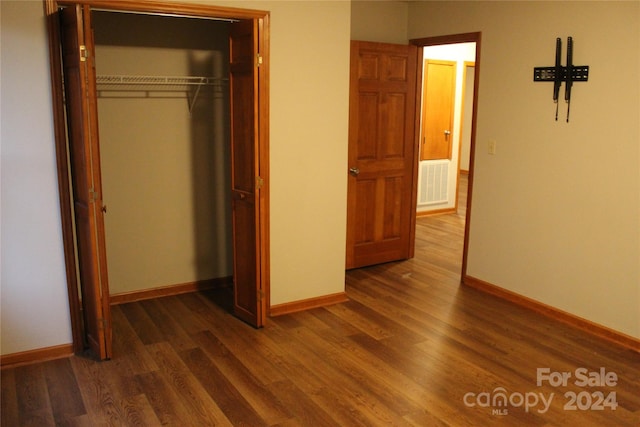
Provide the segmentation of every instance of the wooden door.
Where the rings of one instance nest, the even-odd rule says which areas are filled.
[[[415,152],[416,142],[416,114],[417,48],[413,46],[352,41],[351,47],[348,168],[347,245],[346,268],[354,268],[413,257],[415,229],[415,204],[416,200],[415,175],[417,160]]]
[[[69,153],[71,164],[72,185],[75,219],[78,263],[86,339],[89,346],[100,359],[111,359],[111,324],[104,230],[104,218],[102,196],[95,77],[94,47],[89,6],[74,5],[61,10],[62,48],[68,128]]]
[[[425,60],[424,71],[422,129],[421,160],[428,160],[451,159],[452,155],[452,133],[455,99],[456,67],[456,61]]]
[[[233,250],[234,262],[234,315],[256,327],[264,326],[266,311],[266,298],[264,297],[267,278],[264,273],[261,255],[261,208],[264,198],[264,177],[260,175],[261,171],[260,154],[259,128],[258,69],[260,62],[258,36],[258,20],[243,20],[232,24],[230,38],[231,137]]]

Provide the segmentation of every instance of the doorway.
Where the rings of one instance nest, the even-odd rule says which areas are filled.
[[[111,333],[108,284],[100,270],[105,268],[103,215],[106,211],[101,194],[97,124],[91,121],[97,115],[95,70],[91,70],[93,41],[90,29],[91,7],[104,9],[104,2],[83,1],[81,6],[71,1],[45,0],[50,49],[54,123],[64,246],[74,350],[80,352],[99,335],[107,341],[98,345],[100,352],[91,346],[100,358],[109,358],[110,337]],[[234,311],[236,315],[254,326],[263,326],[269,305],[268,178],[268,44],[269,12],[169,3],[128,2],[108,4],[111,11],[166,15],[199,19],[233,19],[241,22],[230,33],[231,64],[229,73],[231,100],[231,195],[233,210],[233,251],[243,253],[242,257],[234,256]],[[59,14],[63,7],[76,9],[75,15],[83,21],[64,27],[75,27],[81,37],[77,52],[67,48],[77,59],[79,65],[85,61],[85,66],[75,66],[72,71],[88,68],[77,82],[87,82],[76,92],[81,95],[75,105],[81,109],[69,110],[69,123],[79,123],[80,131],[66,126],[62,65],[60,47],[66,47],[62,42]],[[89,186],[85,206],[90,206],[88,220],[78,225],[74,204],[77,200],[77,183],[85,184],[76,178],[79,170],[89,170],[90,178],[99,184]],[[80,140],[78,153],[91,152],[92,163],[82,164],[78,156],[68,154],[76,149],[75,138]],[[98,237],[84,240],[82,247],[76,244],[76,235]],[[92,256],[85,256],[85,247],[92,246]],[[77,228],[87,223],[89,228],[79,233]],[[92,274],[83,274],[88,264]],[[82,111],[79,116],[87,119],[77,120],[77,111]],[[82,101],[86,89],[88,102]],[[88,299],[94,300],[88,310]],[[67,103],[71,102],[67,93]]]
[[[420,156],[418,171],[418,187],[417,216],[454,213],[458,210],[458,194],[461,175],[469,173],[470,133],[473,111],[475,42],[424,46],[423,57],[422,114]]]
[[[479,72],[480,32],[411,40],[409,45],[403,45],[352,40],[351,45],[350,101],[347,209],[346,270],[411,258],[415,255],[415,236],[418,190],[419,132],[420,90],[421,61],[425,47],[462,43],[476,43],[474,81],[478,81]],[[473,184],[473,156],[470,157],[469,166],[462,268],[461,276],[465,277],[471,200]],[[470,137],[470,153],[474,150],[477,91],[474,83]],[[451,170],[457,171],[459,167],[457,160]]]
[[[461,52],[454,54],[455,60],[459,62],[458,66],[462,69],[461,83],[466,89],[461,91],[460,102],[460,116],[457,120],[458,124],[454,124],[453,128],[458,130],[459,137],[453,139],[459,143],[452,146],[458,150],[458,157],[453,164],[452,171],[447,171],[447,191],[454,196],[447,197],[448,201],[454,203],[453,213],[457,212],[464,217],[464,230],[461,273],[461,281],[466,276],[470,221],[471,217],[474,165],[478,95],[478,87],[480,68],[481,32],[475,32],[423,38],[410,40],[410,44],[421,47],[422,54],[421,58],[428,56],[423,52],[430,48],[445,49],[450,46],[454,52],[461,48]],[[458,198],[460,171],[465,170],[461,166],[466,167],[466,195]],[[473,59],[469,58],[464,46],[473,46]],[[459,198],[465,204],[464,208],[458,206]],[[456,183],[452,186],[456,189],[451,190],[452,183]]]

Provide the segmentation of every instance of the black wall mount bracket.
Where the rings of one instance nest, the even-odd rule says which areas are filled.
[[[554,82],[553,100],[556,105],[556,109],[555,120],[558,121],[558,104],[559,92],[562,82],[565,82],[565,93],[564,97],[567,104],[567,113],[566,122],[569,122],[571,93],[573,82],[588,82],[589,66],[583,65],[577,66],[573,64],[573,41],[572,37],[567,37],[567,43],[566,66],[561,66],[561,58],[562,42],[560,38],[556,38],[555,66],[545,67],[535,67],[533,78],[534,82]]]
[[[534,82],[545,81],[555,81],[555,67],[534,67]],[[583,81],[588,81],[589,70],[589,66],[572,66],[572,82]],[[561,81],[566,81],[566,67],[562,67],[562,71],[560,77]]]

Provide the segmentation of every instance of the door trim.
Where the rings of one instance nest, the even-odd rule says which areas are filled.
[[[124,1],[117,2],[102,0],[43,0],[43,4],[47,28],[50,66],[53,121],[63,246],[73,344],[73,352],[78,353],[85,349],[84,329],[78,287],[77,264],[75,253],[75,236],[72,205],[73,199],[71,190],[66,131],[62,67],[60,54],[61,36],[57,12],[60,7],[78,4],[87,5],[94,9],[168,15],[178,17],[244,19],[258,20],[259,41],[263,62],[260,67],[258,100],[259,104],[260,176],[264,180],[260,226],[261,254],[262,263],[260,267],[264,278],[264,295],[266,299],[267,315],[269,315],[270,296],[269,217],[269,94],[268,89],[269,75],[270,15],[269,11],[148,0]]]
[[[465,224],[463,254],[461,273],[461,283],[466,276],[467,271],[468,253],[470,222],[471,224],[473,184],[474,173],[476,138],[479,83],[481,43],[482,32],[473,32],[471,33],[465,33],[422,38],[411,39],[409,43],[421,47],[448,44],[453,44],[471,42],[476,42],[475,59],[474,87],[471,128],[470,143],[470,152],[468,182],[466,218]],[[414,193],[417,201],[417,192]],[[417,174],[415,179],[417,180]]]

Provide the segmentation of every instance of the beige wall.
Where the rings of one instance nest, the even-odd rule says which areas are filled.
[[[191,109],[185,92],[172,91],[169,86],[99,86],[98,110],[99,114],[103,199],[108,208],[105,220],[110,295],[153,288],[232,276],[232,260],[230,204],[229,104],[227,81],[219,85],[201,87]],[[228,24],[214,21],[170,18],[102,12],[94,14],[97,75],[228,77]],[[196,89],[195,85],[189,90],[192,98]]]
[[[640,151],[639,113],[640,2],[410,2],[408,38],[482,31],[476,159],[468,270],[469,275],[635,337],[640,337]],[[533,67],[553,65],[556,37],[561,37],[565,46],[567,36],[574,37],[574,60],[576,65],[590,65],[589,82],[574,83],[570,122],[566,124],[566,104],[561,103],[559,121],[555,123],[551,84],[532,82]],[[497,154],[487,155],[487,141],[497,140]]]
[[[351,2],[351,12],[352,16],[351,25],[351,40],[357,40],[390,43],[406,44],[407,40],[408,2],[402,1],[362,1],[359,0]]]
[[[42,2],[18,2],[0,1],[0,37],[2,41],[0,64],[0,244],[0,353],[7,354],[37,348],[53,346],[71,342],[71,334],[63,250],[62,245],[51,105],[49,66]]]

